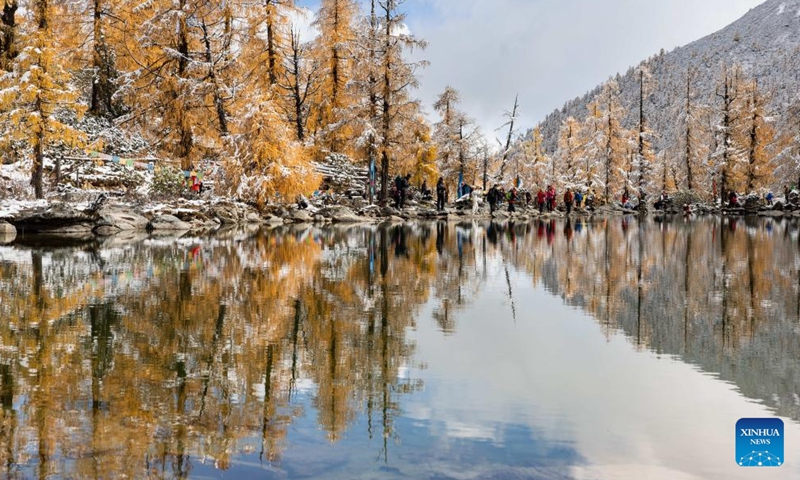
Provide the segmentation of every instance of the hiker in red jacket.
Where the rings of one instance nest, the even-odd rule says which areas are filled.
[[[540,187],[539,189],[536,198],[540,214],[544,212],[543,211],[545,203],[545,197],[546,197],[544,192]]]
[[[572,209],[573,201],[574,198],[572,193],[571,188],[567,188],[564,194],[563,198],[566,209],[566,215],[570,215]]]

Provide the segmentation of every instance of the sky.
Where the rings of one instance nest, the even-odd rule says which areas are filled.
[[[519,132],[524,133],[569,100],[582,95],[618,72],[622,72],[664,49],[668,51],[708,35],[735,21],[764,0],[406,0],[400,6],[412,34],[428,42],[428,48],[413,55],[429,61],[430,65],[421,72],[417,96],[422,100],[429,119],[437,121],[432,108],[437,96],[449,85],[461,93],[461,109],[474,119],[489,140],[506,137],[504,112],[512,110],[515,95],[519,95]],[[319,0],[299,0],[298,4],[316,11]]]

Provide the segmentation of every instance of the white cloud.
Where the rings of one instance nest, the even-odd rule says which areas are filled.
[[[407,21],[415,35],[429,41],[429,48],[418,55],[432,63],[423,73],[419,94],[428,108],[447,84],[462,92],[462,106],[490,136],[504,136],[494,130],[503,124],[502,111],[511,109],[515,94],[519,93],[522,112],[520,128],[530,128],[550,112],[618,72],[622,72],[664,48],[668,51],[712,33],[737,19],[762,1],[757,0],[493,0],[420,0],[407,2]]]

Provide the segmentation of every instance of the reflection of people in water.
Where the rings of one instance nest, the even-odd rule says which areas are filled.
[[[443,221],[439,221],[441,222],[437,222],[437,227],[436,248],[439,255],[441,255],[443,250],[443,246],[445,241],[445,237],[447,228],[447,223]]]
[[[493,245],[496,246],[498,242],[498,235],[499,225],[495,222],[490,222],[487,228],[486,233],[488,241]]]
[[[552,219],[547,224],[546,230],[547,242],[548,244],[552,244],[553,241],[555,236],[555,232],[556,226],[555,221],[556,220]]]
[[[398,257],[405,256],[403,257],[408,257],[408,251],[406,243],[406,233],[405,229],[402,225],[393,229],[392,234],[392,240],[395,247],[395,256]]]
[[[545,233],[545,225],[544,221],[540,220],[539,220],[537,224],[537,237],[541,239],[542,238],[544,237]]]
[[[572,239],[573,235],[573,230],[571,222],[571,219],[567,218],[563,230],[565,238],[569,241]]]
[[[508,227],[508,238],[511,244],[515,244],[516,240],[516,237],[515,226],[514,222],[509,222]]]

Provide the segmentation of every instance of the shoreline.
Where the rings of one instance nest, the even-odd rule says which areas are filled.
[[[476,212],[458,205],[449,207],[443,212],[437,212],[432,204],[415,202],[401,211],[389,206],[369,205],[359,199],[342,204],[322,205],[307,204],[304,209],[294,205],[269,205],[260,210],[251,205],[222,198],[186,200],[160,203],[135,204],[99,198],[94,201],[77,203],[58,201],[0,201],[0,244],[12,244],[17,237],[82,241],[122,236],[147,237],[217,234],[231,229],[271,227],[286,225],[330,225],[402,223],[421,221],[524,221],[575,218],[588,219],[621,216],[640,216],[638,211],[613,205],[604,205],[592,210],[574,210],[569,217],[562,211],[539,213],[538,209],[531,207],[518,207],[518,212],[508,213],[504,207],[490,215],[486,204]],[[676,216],[699,217],[714,215],[724,217],[767,217],[779,219],[800,218],[800,206],[777,204],[771,208],[761,206],[757,209],[725,208],[697,205],[691,214],[670,210],[649,210],[645,216],[659,217]]]

